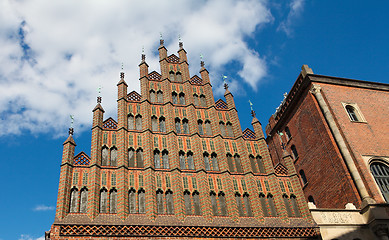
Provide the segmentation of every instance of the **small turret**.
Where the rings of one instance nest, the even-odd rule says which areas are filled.
[[[264,134],[262,128],[262,126],[260,122],[256,117],[256,113],[255,112],[252,108],[251,106],[251,114],[253,118],[251,124],[252,124],[257,138],[264,138]]]
[[[164,41],[161,36],[160,43],[160,47],[158,48],[159,54],[159,59],[160,61],[166,58],[167,58],[167,50],[164,46]]]
[[[178,52],[180,60],[180,63],[185,62],[187,62],[187,53],[184,49],[183,46],[183,42],[179,42],[179,48]]]

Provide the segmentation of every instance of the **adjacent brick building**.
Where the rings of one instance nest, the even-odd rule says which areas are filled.
[[[55,221],[50,231],[46,233],[46,239],[129,239],[142,237],[197,238],[259,238],[314,238],[319,233],[305,201],[299,179],[296,173],[290,156],[285,156],[282,163],[274,165],[270,157],[261,125],[252,110],[254,131],[247,129],[242,132],[232,93],[225,84],[225,100],[220,99],[215,102],[208,73],[201,61],[200,76],[189,74],[186,52],[180,42],[178,55],[168,55],[161,39],[159,50],[161,72],[149,71],[143,54],[140,65],[140,78],[141,94],[134,91],[128,92],[128,86],[122,72],[118,84],[118,120],[110,118],[105,119],[101,96],[93,112],[91,157],[84,153],[74,154],[76,144],[72,137],[72,128],[64,145]]]
[[[291,155],[302,185],[306,200],[313,203],[319,208],[344,209],[346,204],[352,203],[368,218],[365,224],[372,229],[375,225],[380,225],[380,229],[388,234],[389,192],[389,120],[389,84],[371,82],[318,75],[313,73],[312,69],[305,65],[292,88],[266,126],[267,141],[273,164],[283,163],[283,157]],[[378,212],[385,215],[377,216]]]

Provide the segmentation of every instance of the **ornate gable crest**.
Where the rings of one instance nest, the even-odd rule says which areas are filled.
[[[109,118],[103,122],[103,128],[106,129],[117,129],[117,123],[114,119],[110,117],[111,118]]]
[[[178,58],[175,54],[171,54],[171,55],[167,57],[167,61],[170,63],[179,63],[179,56]]]
[[[255,139],[256,137],[255,133],[251,130],[251,129],[247,128],[243,131],[243,138],[248,139]]]
[[[90,163],[90,158],[86,153],[82,151],[83,152],[81,152],[74,157],[74,160],[73,165],[78,166],[88,166]]]
[[[221,99],[219,99],[219,100],[215,102],[215,107],[218,109],[228,109],[227,103],[225,102]]]
[[[288,169],[280,163],[278,163],[275,167],[274,169],[276,174],[279,175],[287,175],[288,173]]]
[[[203,83],[201,78],[196,75],[194,75],[190,80],[191,83],[194,84],[201,85]]]
[[[127,100],[130,101],[137,102],[141,101],[141,95],[136,92],[137,91],[133,91],[127,95]]]
[[[161,80],[161,76],[158,72],[154,71],[148,74],[149,81],[150,80],[155,80],[159,81]]]

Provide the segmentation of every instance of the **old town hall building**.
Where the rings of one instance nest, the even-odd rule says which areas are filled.
[[[273,166],[261,126],[253,111],[252,125],[254,130],[246,129],[242,131],[232,94],[225,83],[225,100],[220,99],[215,102],[208,72],[201,61],[200,76],[190,76],[188,67],[187,56],[182,43],[179,44],[178,56],[174,54],[168,55],[162,39],[159,46],[160,73],[149,70],[143,54],[140,66],[141,93],[129,90],[122,72],[118,84],[118,119],[105,118],[100,96],[93,111],[91,157],[82,152],[75,155],[75,142],[70,129],[68,138],[64,144],[55,221],[50,231],[46,233],[46,239],[129,239],[142,237],[197,238],[292,238],[296,239],[317,238],[318,229],[309,212],[291,156],[285,152],[282,163]]]

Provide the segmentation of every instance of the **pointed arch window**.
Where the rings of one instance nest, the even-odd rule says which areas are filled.
[[[181,105],[185,105],[185,94],[184,93],[180,93],[179,96],[179,104]]]
[[[298,205],[297,201],[296,196],[292,194],[290,198],[290,202],[294,212],[294,216],[299,217],[301,217],[300,211]]]
[[[152,103],[156,102],[156,95],[154,90],[150,90],[150,100]]]
[[[100,192],[100,213],[107,213],[107,191],[104,187]]]
[[[235,164],[237,171],[237,172],[241,173],[243,172],[240,159],[240,156],[237,154],[234,155]]]
[[[206,135],[207,135],[211,136],[212,134],[211,122],[208,120],[206,120],[204,125],[205,127]]]
[[[224,122],[220,121],[219,124],[220,131],[222,136],[225,137],[226,135],[226,130]]]
[[[158,150],[154,150],[154,164],[155,168],[161,168],[160,159],[160,152]]]
[[[370,165],[370,169],[373,176],[386,202],[389,202],[389,167],[386,165],[380,162],[375,161]]]
[[[179,118],[175,118],[175,127],[177,134],[180,134],[181,132],[181,122]]]
[[[193,97],[194,101],[194,105],[197,106],[199,106],[199,99],[197,94],[194,94]]]
[[[243,196],[243,200],[245,207],[246,213],[248,214],[246,214],[248,217],[252,217],[253,216],[250,202],[249,196],[246,192]]]
[[[128,152],[129,166],[130,167],[135,167],[135,152],[133,148],[130,148]]]
[[[187,154],[187,157],[188,169],[193,170],[195,169],[194,164],[193,157],[193,153],[189,151]]]
[[[316,204],[314,199],[313,196],[309,195],[311,196],[308,196],[308,202],[313,202],[311,203]]]
[[[85,188],[83,188],[80,193],[80,213],[86,213],[87,211],[88,194],[88,190]]]
[[[217,204],[216,193],[212,191],[210,192],[210,196],[212,208],[213,215],[216,216],[218,215],[218,208]]]
[[[183,119],[182,123],[183,127],[183,133],[185,134],[189,134],[189,127],[188,120],[187,119]]]
[[[250,155],[249,157],[250,163],[253,173],[258,173],[258,172],[255,161],[254,156]]]
[[[360,121],[358,116],[357,113],[356,109],[352,106],[350,105],[346,105],[346,107],[345,107],[349,117],[351,121]]]
[[[109,151],[107,147],[103,147],[102,151],[101,164],[103,166],[108,166],[108,159]]]
[[[265,173],[266,172],[265,169],[262,157],[259,155],[257,155],[256,160],[259,168],[259,172],[261,173]]]
[[[210,165],[209,159],[209,155],[206,151],[203,155],[204,162],[205,168],[205,170],[209,170],[207,171],[211,170]]]
[[[217,156],[217,155],[216,153],[212,153],[211,156],[212,170],[217,171],[219,171]]]
[[[276,217],[277,215],[277,213],[273,197],[271,194],[268,194],[267,199],[270,211],[271,216]]]
[[[169,165],[168,152],[169,151],[165,150],[163,151],[162,152],[162,160],[163,168],[165,169],[169,169]]]
[[[288,217],[292,217],[293,216],[292,213],[290,206],[290,204],[288,196],[285,194],[283,195],[283,199],[285,207],[285,208],[287,212]]]
[[[160,132],[166,132],[165,118],[164,117],[160,117],[159,120],[159,126]]]
[[[205,95],[201,94],[200,97],[200,103],[201,107],[207,107],[206,99]]]
[[[164,212],[164,198],[163,200],[164,196],[162,190],[158,189],[156,193],[157,207],[157,213],[159,214],[163,214]]]
[[[299,156],[296,148],[295,145],[292,145],[291,148],[293,155],[294,159],[297,159]]]
[[[172,102],[173,104],[177,104],[178,103],[177,94],[178,93],[174,92],[172,94]]]
[[[301,169],[299,172],[303,187],[304,186],[308,183],[308,182],[305,174],[303,170]]]
[[[192,213],[191,198],[190,193],[189,191],[185,191],[184,194],[184,198],[185,210],[187,215],[191,215]]]
[[[151,119],[152,131],[154,132],[158,132],[158,120],[156,116],[152,116]]]
[[[116,148],[112,148],[111,150],[110,159],[110,166],[117,166],[117,150]]]
[[[139,212],[139,213],[144,214],[146,212],[145,205],[145,191],[142,189],[140,189],[138,193],[138,200],[139,208],[138,206]]]
[[[262,193],[260,193],[259,197],[260,201],[263,214],[264,217],[268,217],[269,215],[267,204],[267,200],[264,194]]]
[[[226,126],[228,137],[234,137],[234,135],[232,125],[230,122],[227,122]]]
[[[198,120],[198,130],[200,135],[204,135],[203,124],[204,123],[200,120]]]
[[[180,168],[183,169],[181,170],[186,169],[185,154],[183,151],[180,151],[179,154]]]
[[[135,189],[131,188],[129,191],[129,213],[135,213],[137,212],[136,207],[136,194]]]
[[[174,214],[173,196],[173,192],[169,190],[167,190],[166,195],[166,201],[167,209],[166,213],[169,214]]]
[[[221,216],[227,216],[227,210],[225,198],[225,194],[222,192],[220,192],[218,197],[219,197],[220,212]]]
[[[110,213],[117,213],[117,193],[116,189],[112,189],[110,192]]]
[[[163,93],[160,89],[158,92],[157,90],[157,102],[159,103],[163,103]]]
[[[144,167],[143,160],[143,151],[142,149],[138,149],[136,155],[137,153],[136,160],[137,166],[135,167],[142,168]]]
[[[128,129],[130,130],[134,130],[135,129],[134,126],[134,116],[130,114],[128,117]]]
[[[228,153],[226,156],[227,158],[227,162],[230,172],[235,172],[235,169],[233,161],[232,155]]]
[[[287,137],[288,140],[292,138],[292,136],[290,132],[289,127],[285,127],[285,133]]]
[[[141,115],[137,115],[135,118],[136,130],[141,131],[142,129],[142,117]]]
[[[243,216],[245,215],[244,212],[241,199],[241,195],[239,193],[235,193],[235,198],[239,214],[239,216]]]
[[[78,190],[77,188],[73,188],[71,191],[70,198],[70,208],[69,212],[71,213],[75,213],[78,212]]]
[[[178,82],[182,82],[182,76],[180,72],[177,72],[176,75],[176,81]]]
[[[170,71],[169,73],[169,77],[170,81],[175,81],[175,75],[173,71]]]
[[[199,192],[195,191],[194,191],[192,195],[193,198],[194,212],[195,215],[201,215],[201,210],[200,203]]]

